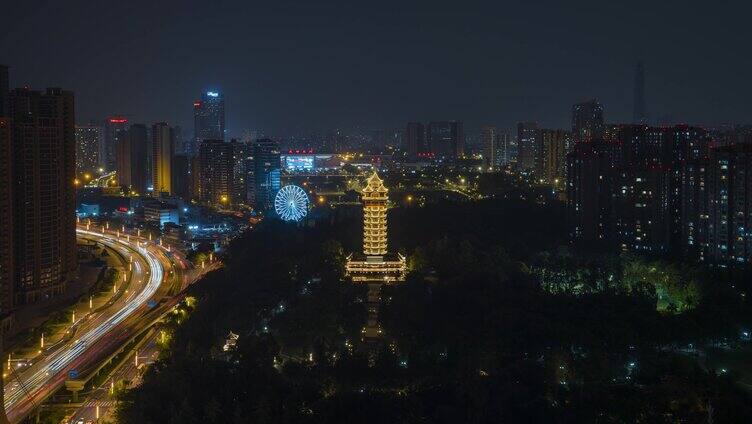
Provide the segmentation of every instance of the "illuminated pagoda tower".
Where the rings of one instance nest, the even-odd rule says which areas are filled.
[[[360,284],[368,284],[369,288],[368,297],[368,306],[369,312],[368,323],[364,331],[366,337],[378,337],[381,333],[378,322],[378,308],[380,297],[380,289],[383,284],[390,284],[404,280],[406,265],[405,257],[398,254],[391,254],[387,252],[387,214],[388,190],[375,171],[368,179],[366,186],[362,191],[363,215],[363,254],[351,254],[347,259],[346,266],[346,274],[351,277],[353,282]]]
[[[363,190],[362,194],[364,223],[363,240],[363,252],[367,257],[371,256],[376,257],[387,255],[387,212],[388,190],[375,172],[367,181],[367,185]]]

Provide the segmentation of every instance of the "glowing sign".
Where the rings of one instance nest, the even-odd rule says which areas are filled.
[[[208,91],[206,94],[207,96],[212,97],[219,97],[219,93],[217,92]]]
[[[113,123],[127,123],[128,121],[127,119],[123,118],[112,118],[108,120],[110,121],[108,122]]]
[[[290,149],[288,150],[288,154],[312,154],[314,153],[312,148],[307,148],[309,149]]]
[[[300,170],[310,171],[314,169],[314,156],[310,155],[287,155],[284,162],[286,170],[302,171]]]

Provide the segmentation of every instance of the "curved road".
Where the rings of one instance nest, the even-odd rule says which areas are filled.
[[[78,237],[95,239],[113,249],[133,257],[133,265],[129,295],[121,297],[105,310],[79,319],[74,325],[76,333],[71,340],[45,352],[45,357],[22,371],[12,373],[6,378],[4,407],[11,422],[18,422],[35,408],[42,400],[62,386],[70,370],[102,355],[103,351],[100,345],[108,345],[108,339],[124,320],[132,316],[139,310],[144,310],[147,303],[155,294],[164,280],[165,272],[164,266],[160,259],[159,247],[133,238],[129,241],[122,237],[118,237],[78,228],[77,233]]]

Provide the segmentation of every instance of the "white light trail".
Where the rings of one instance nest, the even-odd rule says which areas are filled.
[[[112,238],[93,231],[77,229],[77,233],[99,238],[110,247],[124,252],[126,257],[130,252],[116,244],[122,244],[138,252],[148,266],[149,278],[145,287],[138,295],[131,299],[118,311],[105,321],[81,336],[70,346],[57,352],[42,361],[43,365],[30,376],[21,375],[20,379],[25,390],[16,390],[11,392],[11,384],[6,385],[5,390],[6,396],[4,404],[6,412],[10,410],[27,396],[27,391],[32,398],[51,380],[55,378],[57,373],[71,363],[91,346],[148,301],[158,289],[162,281],[164,272],[161,264],[153,254],[139,244],[132,245],[127,241]],[[136,261],[134,275],[142,273],[140,263]],[[9,375],[7,380],[17,380]]]

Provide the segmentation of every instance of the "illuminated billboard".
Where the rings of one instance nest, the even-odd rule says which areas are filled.
[[[284,157],[285,169],[288,171],[313,171],[315,168],[315,157],[312,155],[287,155]]]

